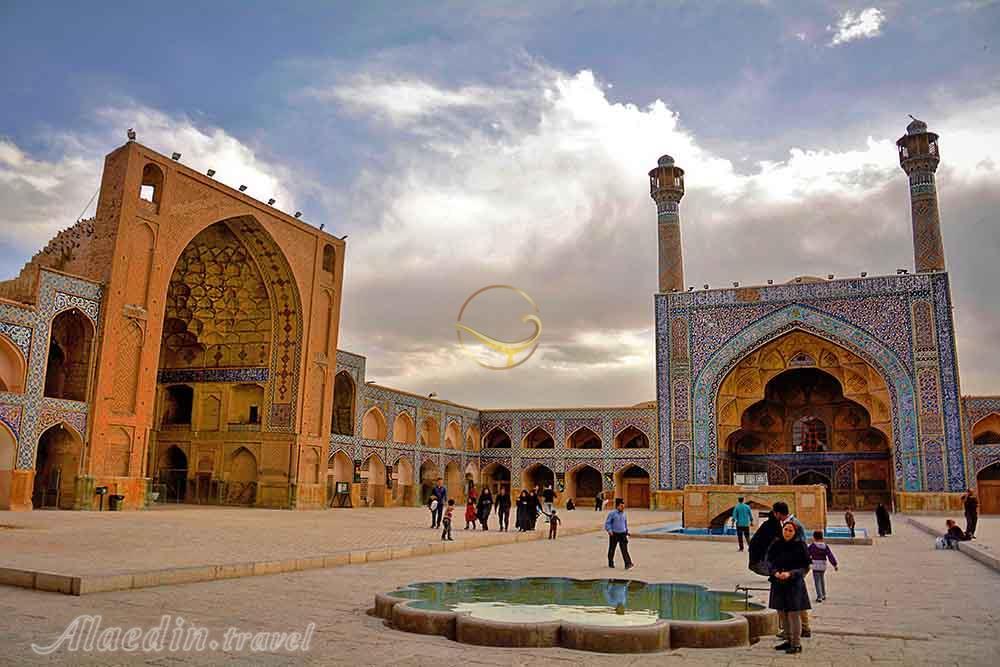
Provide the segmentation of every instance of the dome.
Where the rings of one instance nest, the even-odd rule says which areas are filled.
[[[658,162],[658,166],[665,167],[674,166],[674,159],[669,155],[664,155],[659,158]]]
[[[908,124],[906,129],[908,135],[924,133],[927,131],[927,124],[924,122],[915,118]]]

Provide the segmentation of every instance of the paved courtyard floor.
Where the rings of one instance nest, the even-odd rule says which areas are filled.
[[[437,555],[303,572],[74,597],[0,586],[0,664],[116,664],[138,662],[162,665],[254,662],[258,664],[431,665],[647,665],[825,665],[892,664],[919,665],[996,665],[1000,649],[1000,575],[956,551],[934,551],[932,538],[896,516],[893,535],[870,546],[835,546],[842,568],[828,576],[829,601],[815,606],[812,638],[805,641],[802,656],[787,656],[772,651],[773,641],[765,639],[753,647],[721,650],[682,650],[649,655],[610,656],[557,649],[498,649],[463,645],[441,638],[408,634],[393,630],[365,612],[372,606],[374,594],[409,582],[477,576],[572,576],[591,579],[625,572],[604,567],[605,538],[600,532],[552,541],[533,541]],[[308,652],[257,653],[237,652],[118,654],[56,652],[46,657],[33,654],[30,644],[50,644],[80,614],[100,614],[102,626],[156,628],[164,614],[208,629],[212,638],[221,640],[230,626],[241,632],[303,631],[310,622],[316,625]],[[634,540],[631,545],[637,567],[628,574],[643,581],[683,581],[732,590],[736,584],[764,583],[746,570],[746,561],[732,543]],[[235,526],[180,533],[179,539],[198,538],[187,550],[211,549],[244,557],[247,550],[274,551],[276,542],[291,538],[298,530],[277,528],[285,522],[319,530],[324,520],[287,512],[264,530],[252,510],[233,510],[234,516],[224,522],[222,513],[205,521]],[[347,539],[392,539],[404,526],[407,510],[366,510],[327,519],[355,533]],[[0,553],[5,560],[17,546],[9,531],[4,535]],[[53,522],[90,521],[91,514],[65,513]],[[122,526],[141,528],[143,514],[122,515]],[[575,512],[572,521],[599,521],[594,512]],[[103,549],[114,549],[116,531],[105,530]],[[142,538],[118,535],[129,546]],[[297,544],[324,544],[311,537]],[[860,525],[872,529],[871,522],[862,516]],[[183,543],[170,548],[184,552]]]
[[[430,513],[424,508],[373,508],[297,511],[177,505],[157,506],[145,512],[70,512],[66,511],[0,512],[0,566],[80,575],[116,573],[161,568],[300,558],[345,551],[409,545],[436,540],[441,534],[430,530]],[[564,527],[593,526],[605,515],[590,511],[559,512]],[[628,515],[635,526],[652,522],[678,521],[680,514],[634,510]],[[486,534],[481,531],[465,531],[457,509],[452,533],[456,541],[481,541]],[[496,535],[497,521],[495,514],[490,521],[490,536]],[[538,531],[548,529],[539,521]]]

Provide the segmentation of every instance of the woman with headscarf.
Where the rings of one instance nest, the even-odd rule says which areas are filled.
[[[523,532],[527,530],[527,520],[529,500],[529,496],[527,490],[522,490],[516,504],[516,517],[515,526],[519,532]]]
[[[876,508],[875,512],[879,535],[881,538],[892,533],[890,515],[888,511],[881,502],[879,503]]]
[[[485,531],[489,530],[488,525],[488,520],[492,510],[493,503],[493,499],[491,491],[488,486],[484,486],[477,502],[477,515],[483,530]]]
[[[541,500],[537,492],[537,486],[529,494],[526,518],[527,524],[527,530],[532,531],[536,530],[536,525],[540,510],[541,510]]]
[[[811,561],[806,545],[799,536],[796,526],[791,522],[786,522],[782,527],[781,538],[774,542],[768,550],[765,559],[768,563],[770,587],[769,607],[776,610],[779,615],[779,622],[786,634],[786,641],[776,646],[775,650],[783,650],[788,654],[801,653],[802,614],[811,607],[805,581],[805,575],[810,569]]]

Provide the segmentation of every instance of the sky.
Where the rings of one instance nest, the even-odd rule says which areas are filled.
[[[633,2],[233,2],[122,3],[0,2],[0,203],[0,278],[11,277],[51,236],[92,213],[104,156],[125,141],[125,128],[135,127],[140,142],[199,169],[215,168],[218,179],[277,205],[339,236],[348,235],[339,347],[368,357],[368,380],[481,408],[627,405],[654,399],[653,294],[657,287],[656,218],[646,174],[666,152],[687,172],[681,219],[686,280],[690,286],[777,283],[799,275],[877,275],[913,266],[907,183],[893,147],[913,113],[942,136],[938,187],[964,394],[1000,394],[1000,166],[1000,2],[637,1]],[[538,350],[525,364],[504,372],[483,370],[459,350],[454,324],[460,307],[472,292],[491,284],[513,284],[532,296],[544,325]],[[517,320],[524,304],[498,301],[477,314],[484,333],[512,340],[533,331]]]

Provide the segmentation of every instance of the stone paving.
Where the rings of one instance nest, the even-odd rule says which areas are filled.
[[[748,648],[720,650],[687,649],[650,655],[609,656],[554,649],[502,649],[467,646],[441,638],[406,634],[384,627],[382,621],[366,614],[375,594],[412,581],[479,576],[559,575],[592,578],[624,573],[603,567],[606,540],[599,532],[560,540],[527,542],[432,556],[262,577],[72,597],[12,588],[0,588],[0,664],[99,664],[139,662],[162,665],[252,662],[256,664],[447,665],[607,665],[611,659],[617,665],[854,665],[858,664],[995,665],[1000,651],[1000,575],[955,551],[934,551],[931,537],[896,517],[893,535],[870,546],[841,546],[835,549],[843,567],[828,576],[829,601],[815,607],[813,625],[815,633],[800,657],[774,653],[770,639]],[[31,653],[30,643],[49,644],[80,614],[100,614],[103,626],[154,628],[166,614],[209,629],[211,638],[221,640],[230,625],[243,632],[304,630],[309,622],[317,624],[308,653],[253,653],[249,652],[157,653],[142,655],[61,652],[45,657]],[[645,581],[685,581],[730,590],[738,583],[764,583],[746,570],[745,556],[726,543],[638,540],[631,544],[637,567],[629,575]],[[230,548],[271,540],[267,533],[258,530]],[[372,516],[370,524],[381,524],[380,517]],[[860,525],[872,527],[863,517]]]
[[[160,568],[301,558],[338,552],[393,546],[403,546],[439,540],[440,532],[431,531],[429,510],[421,508],[385,508],[301,511],[188,506],[159,506],[144,512],[67,512],[63,511],[13,512],[0,511],[0,566],[82,575],[141,571]],[[591,511],[559,512],[564,527],[599,526],[601,514]],[[464,530],[464,519],[453,522],[453,534],[455,541],[482,541],[486,535],[497,536],[497,518],[491,517],[489,533]],[[679,513],[633,510],[629,513],[634,525],[679,520]],[[548,530],[540,520],[537,531]],[[517,531],[506,533],[513,542]]]

